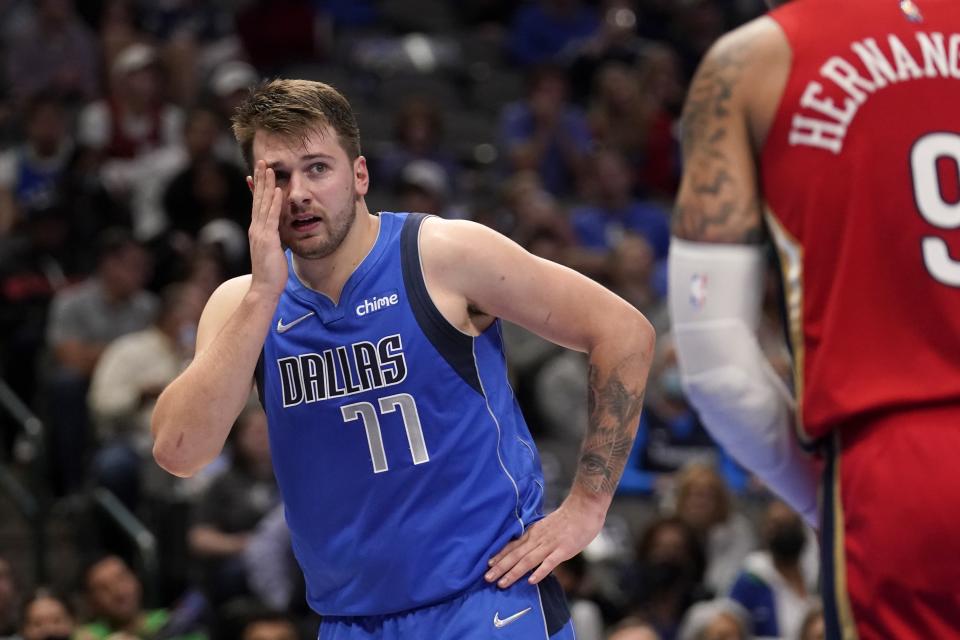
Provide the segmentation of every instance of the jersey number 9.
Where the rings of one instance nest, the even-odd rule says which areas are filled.
[[[960,165],[960,134],[945,132],[929,133],[918,139],[912,148],[910,158],[915,200],[920,213],[927,222],[940,229],[957,229],[960,225],[960,202],[947,202],[942,193],[937,165],[938,159],[947,158]],[[948,286],[960,287],[960,261],[951,258],[946,240],[938,236],[925,236],[922,240],[922,254],[925,267],[934,279]]]

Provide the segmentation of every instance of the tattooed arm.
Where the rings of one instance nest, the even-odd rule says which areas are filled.
[[[757,158],[772,121],[789,72],[790,50],[785,38],[773,19],[761,18],[725,36],[708,53],[696,75],[687,98],[683,120],[684,175],[675,210],[669,260],[669,307],[685,394],[716,442],[813,524],[817,519],[817,464],[800,447],[794,434],[795,404],[791,394],[771,368],[755,334],[760,321],[766,259],[760,243],[764,238],[758,182]]]
[[[420,240],[424,274],[430,295],[442,314],[463,332],[477,335],[497,317],[507,319],[557,344],[589,354],[589,419],[573,488],[561,507],[534,525],[494,557],[487,578],[504,588],[532,570],[531,582],[538,582],[562,561],[572,557],[592,541],[601,527],[635,437],[653,348],[654,330],[642,315],[627,302],[587,278],[563,266],[533,256],[500,234],[475,223],[430,219],[424,223]]]
[[[675,237],[696,242],[755,244],[764,240],[764,234],[756,165],[756,160],[775,113],[778,100],[785,84],[790,55],[778,27],[771,18],[762,18],[734,31],[717,42],[706,55],[694,77],[687,96],[681,124],[684,170],[673,217],[672,232]]]

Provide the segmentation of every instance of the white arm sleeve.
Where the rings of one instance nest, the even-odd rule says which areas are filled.
[[[669,256],[669,303],[680,368],[686,393],[709,432],[733,457],[759,477],[813,526],[818,526],[817,492],[819,473],[816,462],[801,448],[792,428],[795,407],[793,399],[761,351],[756,335],[761,312],[764,268],[763,249],[757,246],[696,243],[672,238]]]

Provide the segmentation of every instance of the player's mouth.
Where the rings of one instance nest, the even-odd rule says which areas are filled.
[[[290,225],[297,231],[302,232],[307,232],[316,229],[322,221],[322,218],[317,216],[306,216],[300,218],[294,219]]]

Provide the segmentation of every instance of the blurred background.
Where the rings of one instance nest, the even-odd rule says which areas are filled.
[[[241,415],[222,456],[194,479],[177,479],[157,469],[150,456],[149,415],[158,392],[190,361],[200,311],[210,293],[225,279],[249,271],[246,234],[250,203],[242,160],[229,129],[229,115],[251,85],[273,76],[322,80],[342,90],[354,106],[372,179],[370,210],[419,211],[479,221],[508,235],[535,254],[566,264],[613,289],[647,315],[658,331],[658,348],[637,441],[603,533],[585,552],[559,569],[581,639],[818,638],[816,540],[797,517],[715,445],[683,397],[664,299],[670,210],[680,174],[679,117],[687,86],[701,56],[722,33],[763,13],[758,0],[0,0],[0,638],[162,638],[276,640],[316,637],[317,617],[308,611],[273,480],[264,414],[254,403]],[[586,414],[586,359],[508,325],[504,331],[515,391],[543,454],[548,509],[557,506],[570,485]],[[777,278],[772,276],[762,341],[775,368],[789,381],[790,365],[779,322]]]

